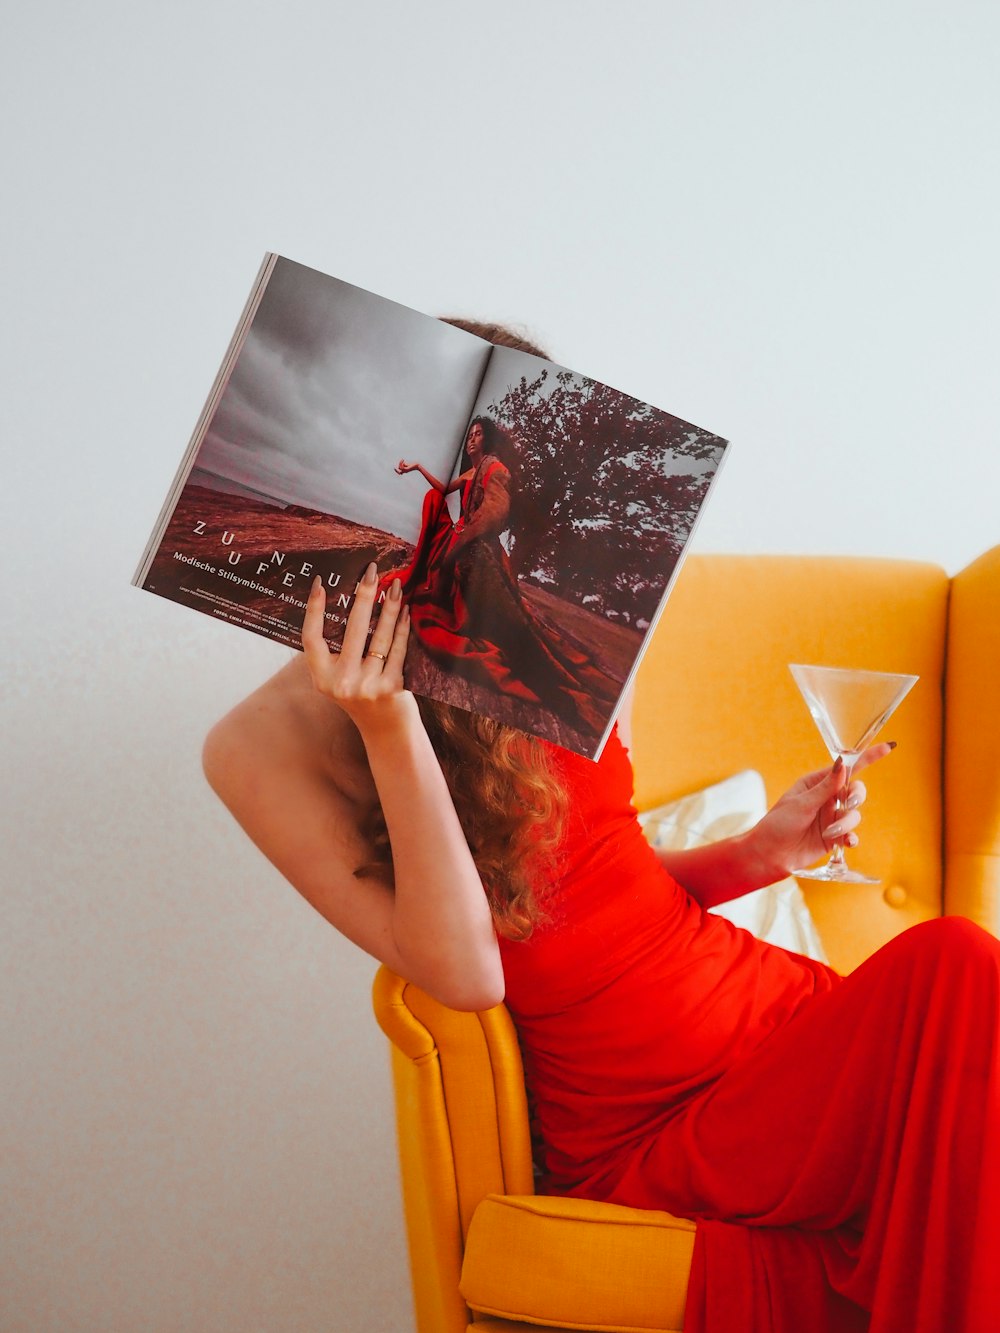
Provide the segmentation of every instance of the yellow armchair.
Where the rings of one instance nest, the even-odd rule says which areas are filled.
[[[950,580],[940,568],[920,563],[873,559],[703,556],[688,560],[638,675],[633,729],[637,804],[645,808],[750,766],[760,769],[772,798],[803,772],[823,764],[822,746],[786,668],[799,660],[919,673],[921,680],[889,725],[900,749],[871,775],[858,866],[882,877],[877,886],[802,885],[833,965],[845,972],[907,926],[943,913],[963,914],[1000,933],[1000,546]],[[526,1101],[516,1032],[503,1005],[482,1014],[456,1014],[383,968],[374,982],[375,1013],[392,1046],[403,1191],[419,1333],[516,1333],[532,1322],[560,1330],[681,1330],[695,1226],[664,1213],[534,1195]]]

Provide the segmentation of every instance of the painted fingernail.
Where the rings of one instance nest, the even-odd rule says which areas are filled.
[[[839,773],[843,766],[843,757],[839,754],[833,766],[833,773]]]
[[[377,579],[377,568],[376,564],[373,560],[368,566],[366,570],[362,581],[367,585],[371,585],[375,583]]]
[[[843,834],[844,830],[843,826],[841,822],[836,822],[823,830],[823,838],[835,838]]]
[[[395,602],[401,600],[401,584],[398,578],[392,581],[389,591],[389,600]]]
[[[399,623],[406,625],[409,623],[410,617],[410,609],[408,604],[404,604],[399,616]]]
[[[845,809],[849,811],[858,807],[860,803],[858,796],[851,796],[845,804]]]
[[[320,575],[315,575],[310,592],[314,595],[322,586],[322,579]]]
[[[887,742],[888,747],[890,751],[896,748],[898,742],[894,741],[889,741],[891,742]]]

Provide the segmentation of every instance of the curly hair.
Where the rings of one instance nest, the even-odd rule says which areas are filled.
[[[455,809],[485,889],[498,934],[511,939],[526,939],[545,914],[542,887],[553,876],[566,813],[566,795],[545,746],[534,737],[477,714],[420,696],[418,706],[453,799]],[[373,849],[374,859],[354,871],[358,877],[377,875],[392,879],[392,853],[382,808],[376,803],[362,822],[362,830]],[[541,348],[504,326],[450,318],[443,321],[497,344],[543,356]],[[489,450],[490,428],[501,430],[490,418],[475,418],[483,423]]]
[[[498,934],[517,940],[527,939],[545,915],[543,885],[552,880],[565,818],[566,796],[541,741],[487,717],[419,696],[418,707],[448,785],[457,814],[485,890]],[[382,808],[376,802],[362,822],[362,831],[374,851],[374,859],[354,870],[355,876],[392,878],[392,852]]]

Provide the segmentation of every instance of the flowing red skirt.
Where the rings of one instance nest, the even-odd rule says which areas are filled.
[[[915,927],[893,941],[834,989],[811,999],[751,1057],[720,1078],[692,1112],[658,1135],[619,1178],[612,1196],[633,1205],[654,1207],[681,1185],[699,1226],[685,1322],[686,1333],[730,1333],[743,1329],[783,1333],[944,1333],[986,1333],[1000,1329],[1000,1066],[997,1041],[1000,1012],[1000,943],[973,924],[955,916]]]

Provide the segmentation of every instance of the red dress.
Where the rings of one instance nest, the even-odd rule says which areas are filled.
[[[942,918],[903,933],[845,979],[823,965],[758,941],[722,918],[705,913],[662,868],[635,821],[629,759],[614,734],[597,765],[552,747],[570,796],[570,813],[558,881],[543,898],[547,918],[524,943],[502,941],[508,1005],[519,1030],[543,1148],[546,1190],[673,1212],[699,1221],[685,1323],[686,1333],[944,1333],[995,1333],[1000,1327],[1000,942],[963,918]]]
[[[518,699],[541,705],[587,736],[601,736],[620,692],[620,682],[611,680],[585,653],[547,630],[524,603],[507,554],[499,539],[509,515],[509,469],[494,455],[485,455],[461,487],[461,519],[453,525],[444,495],[432,487],[424,497],[420,535],[410,567],[382,575],[381,586],[386,590],[394,577],[399,577],[410,609],[413,630],[429,653],[452,671]],[[455,556],[456,539],[489,507],[487,497],[497,487],[490,522]]]

